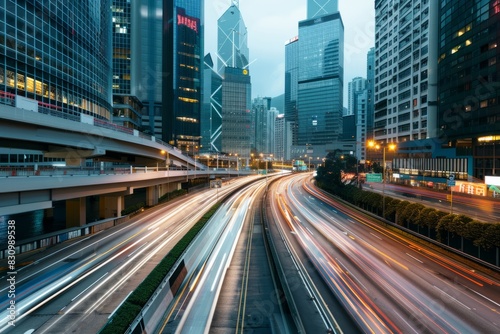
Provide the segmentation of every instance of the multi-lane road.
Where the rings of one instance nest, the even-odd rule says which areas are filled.
[[[12,298],[8,297],[8,283],[5,276],[0,278],[0,332],[17,333],[64,333],[77,331],[81,333],[96,333],[107,321],[109,317],[130,292],[134,290],[143,279],[200,217],[218,200],[231,190],[248,182],[251,176],[231,183],[220,189],[213,189],[189,196],[159,207],[143,214],[133,221],[70,244],[63,244],[40,253],[18,256],[18,262],[31,263],[17,270],[15,289],[16,312],[15,327],[8,325],[8,313],[7,308]]]
[[[277,265],[276,273],[281,272],[281,282],[285,282],[288,299],[271,306],[254,298],[252,303],[275,313],[263,328],[285,333],[291,331],[345,333],[360,332],[383,333],[495,333],[500,327],[500,277],[498,273],[478,270],[376,224],[371,219],[323,194],[311,182],[312,174],[284,175],[275,182],[261,180],[250,186],[243,186],[258,178],[247,177],[217,189],[200,192],[143,213],[130,222],[90,237],[18,259],[30,264],[17,271],[16,283],[17,327],[7,326],[7,277],[0,278],[0,332],[11,333],[97,333],[120,304],[208,208],[227,192],[240,188],[217,215],[217,224],[224,226],[215,246],[208,254],[201,254],[198,268],[183,285],[185,294],[174,299],[177,304],[166,307],[164,322],[156,331],[165,333],[176,332],[223,332],[231,329],[231,319],[235,319],[236,332],[242,332],[249,320],[244,313],[252,314],[249,292],[282,290],[272,275],[249,274],[250,269],[268,273],[268,266]],[[259,238],[267,236],[275,257],[264,262],[261,257],[255,262],[250,255],[258,253],[250,247]],[[267,189],[265,224],[253,225],[254,215],[250,214]],[[218,300],[221,295],[238,301],[238,308],[228,307],[229,302]],[[217,327],[211,326],[214,313],[218,321]],[[238,290],[231,296],[228,286]],[[236,252],[246,255],[232,257]]]
[[[495,333],[500,327],[500,283],[498,275],[481,272],[380,226],[374,223],[370,219],[322,194],[309,182],[311,175],[283,179],[273,193],[276,213],[286,217],[286,237],[297,239],[333,293],[351,315],[361,331],[380,333],[392,332],[409,333]]]

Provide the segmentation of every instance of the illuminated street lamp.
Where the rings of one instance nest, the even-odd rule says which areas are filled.
[[[381,145],[373,141],[369,141],[368,143],[368,147],[374,149],[378,150],[378,149],[382,148],[383,154],[383,171],[382,175],[383,193],[383,217],[385,220],[385,192],[386,172],[386,148],[387,148],[393,152],[396,148],[396,144],[392,143],[390,143],[386,146],[385,144]]]

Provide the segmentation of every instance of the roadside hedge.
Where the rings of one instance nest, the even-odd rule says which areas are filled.
[[[153,294],[165,278],[174,268],[175,263],[182,255],[192,241],[205,225],[219,207],[221,203],[217,203],[206,213],[203,216],[184,236],[171,250],[153,270],[128,297],[116,311],[113,316],[100,331],[101,334],[112,334],[125,333],[128,328],[141,311]]]
[[[392,222],[402,226],[409,224],[414,224],[420,226],[426,226],[436,231],[437,241],[442,241],[444,235],[449,233],[472,241],[475,246],[485,249],[490,249],[494,247],[500,247],[500,222],[483,222],[475,220],[465,215],[450,214],[418,203],[412,203],[408,201],[395,199],[386,196],[385,201],[385,218]],[[339,197],[348,202],[374,214],[381,216],[382,212],[382,195],[360,189],[354,186],[324,186],[318,182],[318,186],[324,190]]]

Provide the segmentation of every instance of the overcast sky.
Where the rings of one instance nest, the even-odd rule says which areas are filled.
[[[265,96],[274,97],[284,93],[284,45],[291,38],[298,35],[298,22],[306,18],[306,6],[307,0],[240,0],[240,10],[248,30],[248,43],[250,54],[250,72],[252,79],[252,97]],[[339,9],[344,25],[345,36],[344,65],[344,101],[346,101],[348,83],[356,76],[366,77],[366,55],[368,50],[374,46],[374,0],[339,0]],[[215,55],[217,47],[217,20],[231,4],[231,0],[205,0],[205,54],[209,52]]]

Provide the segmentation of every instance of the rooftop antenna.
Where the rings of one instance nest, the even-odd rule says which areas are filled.
[[[239,7],[239,0],[232,0],[232,5],[235,5],[238,9]]]

